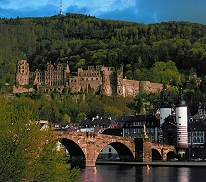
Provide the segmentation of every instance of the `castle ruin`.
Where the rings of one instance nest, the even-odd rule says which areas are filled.
[[[47,63],[46,69],[42,71],[38,70],[34,72],[30,72],[29,63],[25,60],[20,60],[17,65],[16,84],[13,88],[13,93],[19,93],[36,91],[53,92],[51,91],[61,92],[65,89],[70,89],[72,93],[83,91],[88,91],[88,89],[94,89],[94,91],[99,91],[103,94],[109,96],[117,95],[125,97],[129,96],[133,97],[137,95],[141,88],[141,91],[149,93],[154,93],[162,91],[162,84],[154,83],[149,82],[151,81],[145,81],[129,80],[123,77],[123,65],[119,70],[114,67],[105,67],[99,65],[95,67],[89,65],[87,70],[83,70],[82,68],[78,68],[76,75],[72,74],[71,73],[68,63],[59,63],[55,65],[51,63]],[[32,85],[33,87],[29,89],[25,86]]]

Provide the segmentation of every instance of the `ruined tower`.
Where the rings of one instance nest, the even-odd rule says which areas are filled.
[[[20,85],[28,85],[29,83],[29,62],[28,64],[26,60],[21,60],[19,61],[18,62],[17,67],[16,82]]]

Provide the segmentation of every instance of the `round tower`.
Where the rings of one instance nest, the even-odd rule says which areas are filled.
[[[187,130],[188,126],[188,120],[187,105],[185,100],[184,100],[181,95],[178,101],[177,100],[176,109],[176,115],[177,131],[177,145],[178,147],[187,148],[188,146],[188,134]]]

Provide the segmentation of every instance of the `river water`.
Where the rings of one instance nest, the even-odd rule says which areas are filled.
[[[96,165],[96,167],[97,171],[95,173],[93,167],[85,167],[87,168],[81,170],[81,178],[82,176],[81,182],[205,182],[206,180],[206,167],[159,167],[153,166],[148,169],[146,166],[124,165]]]

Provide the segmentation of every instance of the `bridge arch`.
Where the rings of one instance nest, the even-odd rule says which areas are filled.
[[[159,150],[153,149],[152,150],[152,161],[157,161],[162,160],[162,156]]]
[[[61,138],[60,141],[67,150],[69,152],[70,158],[70,159],[74,165],[83,166],[87,165],[86,164],[86,160],[85,155],[83,151],[79,145],[73,141],[69,139],[65,138]]]
[[[172,151],[169,151],[167,154],[167,160],[174,159],[172,158],[177,158],[176,152]]]
[[[85,159],[85,166],[95,166],[96,160],[102,149],[108,145],[111,145],[118,153],[120,157],[120,159],[125,160],[129,158],[134,160],[135,156],[135,146],[134,139],[108,135],[98,134],[99,133],[77,132],[58,132],[58,137],[61,142],[73,156],[82,156],[83,159]]]
[[[167,145],[157,144],[153,144],[152,147],[152,151],[155,150],[159,152],[160,156],[161,156],[163,161],[167,161],[170,157],[171,159],[171,156],[175,156],[176,154],[176,150],[174,146]]]
[[[104,144],[102,145],[99,151],[96,152],[98,153],[96,157],[98,157],[101,151],[108,145],[110,145],[115,149],[119,156],[121,162],[122,161],[134,160],[134,156],[132,152],[129,147],[124,144],[118,141],[116,142],[115,142]]]

